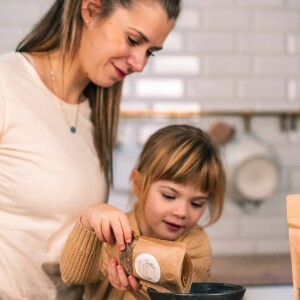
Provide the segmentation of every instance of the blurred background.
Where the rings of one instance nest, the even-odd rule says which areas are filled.
[[[162,51],[151,58],[144,73],[127,77],[125,82],[115,166],[115,185],[111,193],[110,202],[125,210],[131,209],[128,204],[130,184],[128,178],[143,143],[151,133],[160,127],[173,123],[189,123],[208,131],[213,129],[219,135],[224,134],[224,128],[230,128],[232,133],[220,147],[229,176],[228,190],[224,213],[217,223],[206,229],[211,239],[214,259],[212,273],[215,280],[222,280],[225,275],[228,281],[250,284],[267,283],[291,283],[288,231],[286,215],[286,195],[300,193],[300,159],[299,150],[300,140],[299,121],[300,109],[300,0],[183,0],[183,10],[176,27],[167,40]],[[50,0],[12,0],[0,2],[0,53],[13,51],[20,40],[51,4]]]

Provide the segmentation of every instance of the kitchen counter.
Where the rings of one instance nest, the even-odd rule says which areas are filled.
[[[248,286],[273,285],[292,285],[292,276],[290,256],[288,255],[263,255],[256,256],[243,256],[221,257],[213,257],[212,261],[211,276],[210,281],[215,282],[224,282],[238,284]]]
[[[274,285],[270,286],[246,286],[246,292],[243,300],[293,300],[295,299],[293,287],[292,285]]]

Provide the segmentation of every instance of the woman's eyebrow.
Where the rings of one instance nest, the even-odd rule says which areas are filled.
[[[129,27],[130,29],[138,33],[141,37],[144,42],[149,42],[149,39],[140,31],[134,28],[130,27]],[[150,48],[156,51],[162,50],[162,47],[154,46],[155,47],[152,47]]]
[[[149,39],[140,31],[134,28],[130,27],[129,26],[130,29],[137,32],[145,42],[149,42]]]

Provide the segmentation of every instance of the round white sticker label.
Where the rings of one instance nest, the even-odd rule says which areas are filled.
[[[155,257],[150,254],[145,253],[137,256],[135,260],[135,269],[137,273],[141,278],[154,283],[158,282],[160,278],[160,267]]]

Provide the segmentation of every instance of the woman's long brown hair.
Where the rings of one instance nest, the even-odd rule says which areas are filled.
[[[20,43],[17,47],[16,51],[21,52],[34,52],[38,53],[49,52],[56,50],[60,50],[63,66],[67,56],[72,61],[75,57],[79,48],[83,25],[81,13],[82,0],[56,0],[52,6],[40,21],[36,25],[33,29]],[[122,88],[122,82],[119,82],[110,87],[106,88],[96,85],[91,82],[85,89],[84,94],[88,97],[92,111],[92,121],[95,127],[94,138],[101,166],[103,167],[107,182],[111,184],[113,177],[112,169],[113,153],[116,139]],[[150,1],[159,3],[165,10],[170,20],[178,17],[181,5],[181,0],[101,0],[101,9],[98,17],[103,19],[111,15],[116,7],[121,7],[129,9],[138,1]]]

